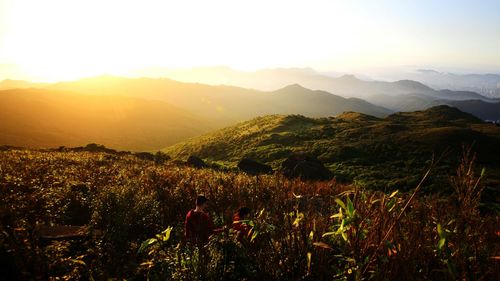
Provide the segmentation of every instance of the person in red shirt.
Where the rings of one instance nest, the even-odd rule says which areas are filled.
[[[192,243],[197,244],[204,244],[208,242],[209,238],[212,234],[217,233],[222,231],[222,229],[216,229],[211,218],[205,211],[207,204],[208,200],[204,195],[199,195],[196,200],[196,205],[195,209],[192,209],[187,213],[185,221],[185,234],[186,240]]]
[[[233,218],[233,222],[232,225],[233,229],[237,231],[238,233],[238,237],[240,238],[244,237],[248,237],[251,232],[252,227],[242,220],[246,220],[248,216],[251,212],[250,208],[246,207],[242,207],[234,214]]]

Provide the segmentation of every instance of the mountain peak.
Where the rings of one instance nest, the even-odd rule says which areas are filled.
[[[297,91],[310,90],[306,88],[297,83],[293,84],[291,84],[284,87],[279,90],[280,91]]]
[[[471,123],[482,123],[483,121],[471,114],[462,111],[457,108],[446,105],[438,105],[422,111],[410,112],[402,112],[390,115],[388,118],[392,119],[409,118],[413,118],[437,122],[448,121],[465,121]]]
[[[432,91],[433,89],[429,87],[424,84],[417,81],[411,80],[409,80],[405,79],[407,80],[401,80],[394,82],[393,83],[399,86],[401,86],[407,88],[418,90],[428,91]]]
[[[335,117],[341,119],[348,121],[372,121],[379,120],[379,118],[369,115],[357,112],[349,111],[347,111]]]
[[[440,106],[435,106],[428,109],[423,112],[426,113],[430,115],[438,115],[445,116],[449,117],[453,119],[471,119],[480,121],[481,120],[471,114],[462,111],[455,107],[450,106],[446,105],[438,105]]]
[[[336,78],[338,79],[346,81],[358,81],[361,79],[358,79],[355,75],[351,74],[346,74],[344,75],[340,76],[342,77]]]
[[[419,73],[430,74],[443,74],[435,70],[431,69],[417,69],[418,74]]]

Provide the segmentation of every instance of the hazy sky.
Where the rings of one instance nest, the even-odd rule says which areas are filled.
[[[136,69],[152,67],[188,67],[222,65],[244,70],[275,67],[310,67],[324,71],[361,71],[365,69],[414,65],[476,70],[481,71],[500,70],[500,1],[420,0],[308,1],[244,1],[184,0],[174,1],[160,0],[120,1],[102,0],[0,0],[0,79],[13,78],[44,80],[71,79],[105,73],[124,74]]]

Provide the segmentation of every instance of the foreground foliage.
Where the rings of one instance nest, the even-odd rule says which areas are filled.
[[[470,153],[460,165],[457,174],[450,171],[450,188],[458,192],[448,197],[418,193],[410,202],[411,191],[387,194],[335,182],[301,182],[274,175],[254,177],[238,173],[201,170],[142,160],[134,156],[99,152],[51,152],[20,150],[0,151],[0,258],[2,262],[2,275],[14,279],[103,280],[109,278],[137,280],[368,280],[457,280],[495,280],[498,276],[498,262],[493,258],[499,254],[498,213],[479,213],[480,179],[475,173],[473,157]],[[233,212],[242,205],[250,207],[254,213],[248,222],[253,228],[250,237],[240,237],[230,229],[214,237],[202,248],[184,244],[182,237],[184,216],[193,205],[195,196],[202,193],[210,198],[210,212],[216,224],[230,226]],[[36,225],[89,225],[95,235],[73,240],[40,240]],[[420,178],[424,171],[416,172]]]

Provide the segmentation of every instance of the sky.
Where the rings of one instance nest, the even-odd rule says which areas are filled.
[[[320,71],[365,71],[404,66],[427,67],[476,72],[500,72],[500,1],[492,0],[414,0],[314,1],[295,1],[181,0],[146,0],[134,1],[118,0],[0,0],[0,79],[24,79],[36,81],[49,81],[68,80],[103,74],[127,75],[139,69],[156,68],[185,68],[222,65],[241,70],[282,67],[310,67]]]

